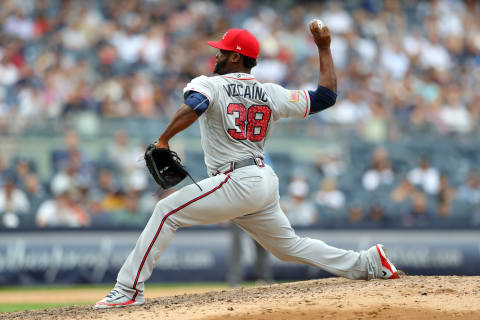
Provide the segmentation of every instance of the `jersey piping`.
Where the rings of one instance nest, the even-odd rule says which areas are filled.
[[[306,92],[304,89],[303,92],[306,98],[306,110],[304,116],[305,119],[309,113],[310,109],[309,111],[310,108],[309,103],[309,96]]]
[[[212,102],[212,100],[210,96],[206,93],[200,90],[193,88],[192,88],[188,91],[195,91],[200,93],[204,95],[208,98],[209,102],[210,105]]]
[[[240,80],[256,80],[256,79],[252,77],[253,78],[238,78],[227,76],[222,76],[222,77],[231,79]]]

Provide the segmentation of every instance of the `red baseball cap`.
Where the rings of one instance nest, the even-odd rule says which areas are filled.
[[[242,29],[229,29],[224,35],[220,41],[208,41],[207,43],[211,46],[218,49],[229,51],[233,51],[246,56],[256,59],[258,56],[260,49],[259,44],[257,40],[249,31]]]

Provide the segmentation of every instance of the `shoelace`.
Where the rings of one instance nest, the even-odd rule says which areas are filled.
[[[172,155],[172,156],[176,161],[181,163],[181,160],[177,153],[174,151],[169,149]]]
[[[115,289],[114,289],[105,297],[109,298],[113,298],[116,294],[120,293]]]
[[[181,163],[181,160],[177,153],[174,151],[170,150],[171,154],[174,159],[175,160],[179,163]],[[192,177],[186,169],[185,171],[187,175],[202,192],[203,190],[198,184]]]
[[[191,176],[188,172],[187,170],[186,173],[188,176],[200,190],[203,191],[203,190],[198,184]]]

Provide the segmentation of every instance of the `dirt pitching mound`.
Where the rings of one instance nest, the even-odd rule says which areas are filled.
[[[412,276],[405,276],[398,280],[353,281],[339,278],[334,278],[242,289],[225,290],[148,299],[144,306],[104,310],[93,310],[89,307],[80,307],[76,306],[38,311],[27,311],[0,315],[0,319],[16,320],[21,319],[31,320],[56,319],[97,319],[110,320],[117,319],[128,320],[132,319],[209,320],[231,319],[266,320],[297,319],[301,320],[330,319],[480,319],[480,277],[436,276],[432,277]]]

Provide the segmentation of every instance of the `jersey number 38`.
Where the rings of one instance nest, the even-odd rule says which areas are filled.
[[[228,133],[233,139],[240,140],[248,140],[255,142],[263,140],[266,134],[271,115],[271,109],[265,105],[252,105],[247,109],[243,104],[237,103],[230,103],[227,108],[227,114],[235,116],[235,121],[236,129],[228,129]]]

